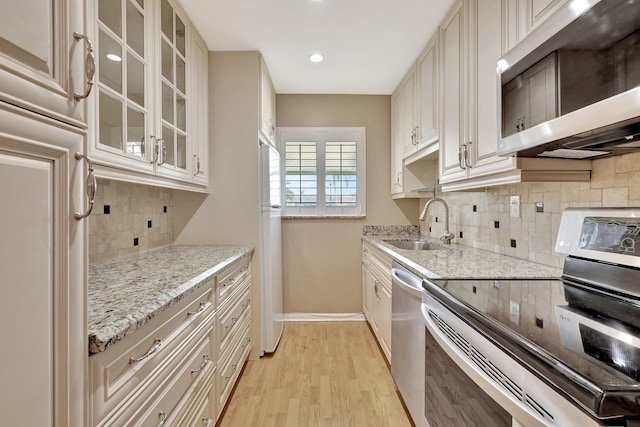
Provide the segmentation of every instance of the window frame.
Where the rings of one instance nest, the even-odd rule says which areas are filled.
[[[277,132],[277,144],[278,150],[281,154],[281,167],[282,217],[331,218],[362,218],[366,216],[366,127],[278,127]],[[326,195],[326,182],[325,147],[327,142],[352,142],[356,142],[356,206],[327,206]],[[287,206],[286,201],[286,142],[316,142],[316,181],[317,193],[315,206]]]

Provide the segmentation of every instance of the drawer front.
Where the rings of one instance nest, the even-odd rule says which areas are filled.
[[[161,373],[162,379],[161,383],[152,388],[152,394],[147,398],[134,399],[128,402],[128,406],[115,417],[111,419],[107,425],[116,426],[122,426],[127,425],[145,427],[154,427],[158,425],[171,426],[180,407],[179,403],[186,404],[191,398],[189,391],[200,387],[209,379],[214,371],[214,363],[210,356],[210,337],[207,333],[176,367]]]
[[[242,328],[237,335],[237,339],[229,347],[227,352],[221,357],[219,365],[219,376],[218,380],[220,400],[218,410],[221,412],[242,369],[244,363],[247,358],[251,348],[250,329],[250,317],[243,319]]]
[[[249,265],[250,259],[249,257],[244,257],[220,272],[218,276],[218,284],[217,288],[218,292],[218,306],[221,306],[230,295],[237,289],[239,284],[244,282],[245,278],[250,278],[251,274]]]
[[[251,319],[251,310],[245,310],[233,324],[230,332],[226,335],[224,339],[220,340],[219,351],[219,360],[225,360],[226,356],[238,345],[238,343],[242,338],[246,325],[250,323]]]
[[[241,291],[237,298],[232,298],[232,305],[224,310],[219,311],[219,325],[218,336],[220,341],[224,341],[227,336],[234,330],[240,319],[245,312],[251,309],[250,288],[246,285]]]
[[[108,414],[117,410],[137,395],[144,394],[150,383],[158,383],[166,370],[177,363],[191,347],[195,345],[196,338],[212,328],[214,319],[214,306],[212,302],[214,295],[212,287],[208,286],[189,296],[159,318],[155,328],[137,331],[125,340],[104,352],[95,355],[90,358],[92,389],[92,417],[95,425]]]
[[[194,391],[189,400],[187,400],[173,411],[178,413],[171,420],[171,426],[180,427],[214,427],[216,414],[215,409],[215,400],[214,396],[215,390],[215,380],[216,374],[212,370],[211,376],[204,381],[198,389]]]

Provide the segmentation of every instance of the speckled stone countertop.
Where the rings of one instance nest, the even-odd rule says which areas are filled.
[[[395,259],[421,276],[429,278],[458,279],[508,279],[559,278],[562,273],[560,269],[533,262],[453,243],[446,245],[436,239],[423,239],[446,248],[441,250],[406,250],[400,249],[386,242],[385,240],[410,240],[394,234],[388,235],[363,236],[362,240],[370,243]]]
[[[197,289],[225,267],[244,256],[254,252],[251,246],[170,246],[89,265],[88,282],[88,318],[89,354],[102,352],[111,345],[128,335],[168,308]]]

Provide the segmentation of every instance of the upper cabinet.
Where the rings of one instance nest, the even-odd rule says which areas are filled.
[[[416,129],[416,153],[430,154],[438,150],[439,136],[439,105],[440,99],[439,95],[440,91],[439,66],[439,41],[438,32],[429,42],[418,59],[416,65],[416,102],[415,111]]]
[[[503,44],[508,50],[523,39],[569,0],[502,0],[503,10]]]
[[[276,93],[265,63],[262,55],[260,58],[260,131],[262,135],[270,145],[275,146],[276,114]]]
[[[522,159],[515,157],[499,157],[496,152],[498,136],[497,127],[498,95],[496,71],[496,63],[508,47],[509,1],[501,3],[490,0],[462,0],[457,2],[443,22],[440,31],[442,90],[442,128],[440,144],[440,181],[443,191],[461,190],[526,181],[588,181],[590,177],[590,163],[563,159]],[[541,65],[541,69],[527,77],[526,84],[513,89],[513,99],[506,101],[521,103],[522,109],[511,121],[518,122],[519,126],[528,126],[535,117],[546,114],[549,105],[539,99],[549,92],[548,69]]]
[[[85,107],[85,96],[91,89],[93,39],[87,38],[84,30],[83,1],[65,0],[43,2],[36,0],[22,0],[3,3],[0,18],[0,100],[34,111],[38,113],[78,127],[86,128]]]
[[[106,178],[121,179],[168,187],[201,190],[206,187],[207,145],[207,119],[206,115],[208,66],[206,46],[180,6],[172,1],[146,2],[142,0],[94,0],[89,3],[88,12],[91,34],[96,41],[96,93],[92,100],[90,119],[89,154],[97,164],[97,174]]]
[[[435,186],[437,170],[435,160],[439,146],[439,123],[438,116],[439,98],[438,41],[437,35],[429,42],[415,63],[409,70],[392,95],[392,118],[391,191],[394,198],[417,197],[427,197],[416,190]]]

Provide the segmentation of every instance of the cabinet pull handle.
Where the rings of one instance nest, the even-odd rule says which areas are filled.
[[[249,271],[249,266],[246,266],[242,268],[241,272],[243,273]]]
[[[86,156],[78,152],[76,152],[74,156],[76,160],[85,160],[88,165],[88,173],[86,181],[86,194],[89,200],[87,209],[84,213],[76,212],[73,217],[77,220],[84,219],[90,215],[95,202],[95,195],[97,188],[97,182],[95,177],[93,168],[93,164],[90,159]]]
[[[73,96],[75,101],[79,101],[83,99],[88,97],[92,89],[93,85],[93,80],[95,73],[95,63],[94,50],[93,45],[90,39],[85,35],[81,34],[77,32],[73,32],[73,36],[76,41],[85,40],[87,47],[87,54],[85,60],[85,73],[87,80],[87,86],[86,90],[84,94],[74,93]]]
[[[242,347],[243,349],[247,347],[250,343],[251,342],[251,338],[249,337],[247,337],[246,342]]]
[[[202,312],[206,308],[207,304],[206,302],[200,302],[199,307],[198,309],[192,312],[187,312],[187,315],[190,316],[196,315]]]
[[[466,151],[466,145],[464,144],[459,146],[458,154],[459,160],[459,166],[462,170],[466,169],[466,165],[464,164],[464,160],[465,154],[464,156],[463,151]]]
[[[250,297],[249,299],[248,297],[245,301],[245,303],[241,304],[241,306],[243,309],[249,305],[251,301]]]
[[[154,148],[154,158],[151,162],[151,164],[156,164],[160,165],[163,163],[158,163],[159,157],[159,153],[160,149],[159,146],[160,144],[164,144],[164,140],[160,138],[157,138],[154,134],[149,137],[155,141]]]
[[[153,354],[161,347],[162,341],[161,339],[155,337],[154,344],[145,354],[138,358],[135,358],[131,357],[129,361],[129,364],[131,364],[139,362],[147,358]]]
[[[522,117],[521,120],[521,129],[519,130],[524,131],[525,129],[525,121],[526,117]]]
[[[208,355],[203,355],[203,360],[199,368],[191,370],[191,374],[193,374],[201,371],[206,365],[209,361],[210,360],[210,356]]]
[[[516,129],[518,133],[521,129],[520,127],[521,125],[520,126],[521,120],[519,119],[517,119],[516,124]]]
[[[160,418],[160,420],[156,426],[157,427],[161,427],[165,424],[167,417],[166,413],[164,411],[160,411],[158,415]]]
[[[213,420],[208,418],[202,418],[203,426],[204,427],[212,427],[213,425]]]
[[[472,166],[469,160],[469,155],[470,157],[469,150],[470,152],[469,148],[472,143],[472,141],[467,142],[469,143],[464,144],[464,158],[465,168],[472,168]]]
[[[229,376],[225,376],[225,379],[228,380],[236,373],[237,369],[237,364],[233,364],[235,365],[232,365],[232,371],[230,375]]]
[[[194,176],[198,176],[201,172],[200,167],[201,166],[200,159],[198,155],[194,155],[194,157],[196,160],[196,169],[197,169],[194,175]]]

